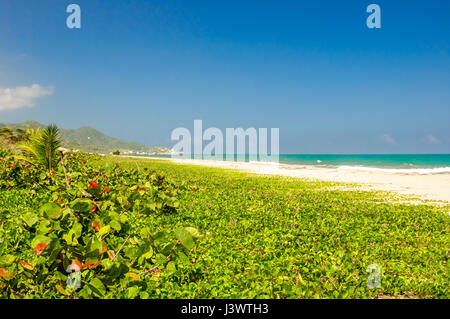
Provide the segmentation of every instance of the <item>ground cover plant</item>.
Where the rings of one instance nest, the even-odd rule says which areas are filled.
[[[72,298],[112,297],[123,298],[356,298],[399,297],[446,298],[450,296],[449,286],[450,224],[449,207],[395,203],[379,200],[386,195],[375,192],[338,190],[335,183],[319,182],[273,176],[259,176],[230,170],[178,164],[162,160],[91,156],[79,154],[58,168],[58,177],[51,182],[46,174],[29,174],[25,168],[5,161],[0,181],[0,277],[2,282],[1,297]],[[80,262],[81,288],[67,288],[65,266],[74,264],[73,260]],[[381,282],[379,288],[367,286],[371,264],[379,265]],[[64,255],[54,253],[54,241],[57,236]],[[41,231],[50,239],[33,241]],[[48,244],[37,257],[40,243]],[[107,237],[97,236],[109,226]],[[165,239],[160,243],[161,232]],[[71,189],[67,184],[69,174]]]
[[[141,171],[122,169],[118,167],[98,168],[85,164],[93,157],[85,154],[69,154],[60,159],[61,165],[56,169],[43,171],[25,161],[19,163],[13,158],[3,158],[0,185],[0,266],[1,296],[9,298],[42,298],[65,297],[85,298],[98,297],[147,298],[155,293],[161,273],[168,275],[176,271],[178,265],[188,261],[188,251],[195,247],[195,239],[201,235],[192,227],[167,228],[149,223],[154,215],[166,215],[175,214],[179,205],[178,196],[184,190],[184,186],[175,184],[159,173],[145,169]]]

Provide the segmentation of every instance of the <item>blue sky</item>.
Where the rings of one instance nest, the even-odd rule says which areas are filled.
[[[54,122],[67,129],[90,125],[109,135],[152,145],[172,146],[169,133],[177,127],[193,128],[193,119],[202,119],[205,127],[280,127],[280,153],[450,153],[450,1],[357,0],[335,1],[186,1],[2,0],[0,8],[0,122],[20,122],[31,119],[46,123]],[[32,105],[1,110],[1,93],[22,87],[30,87],[34,84],[40,85],[29,98]],[[66,7],[71,3],[79,4],[82,11],[82,28],[78,30],[66,28]],[[371,2],[381,6],[382,29],[368,29],[366,25],[366,8]]]

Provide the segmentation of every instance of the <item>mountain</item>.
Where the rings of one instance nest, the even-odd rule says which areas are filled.
[[[119,149],[121,153],[128,152],[150,152],[150,148],[148,146],[134,142],[127,142],[116,138],[110,137],[91,127],[85,126],[78,129],[61,129],[61,138],[65,141],[66,147],[87,151],[101,153],[106,151],[110,152]]]
[[[61,137],[63,140],[63,147],[67,148],[76,149],[84,152],[99,153],[107,154],[119,149],[121,153],[163,153],[170,152],[167,148],[161,147],[155,147],[152,149],[146,145],[134,142],[129,142],[116,138],[108,136],[93,128],[88,126],[85,126],[78,129],[68,129],[60,128],[61,133]],[[14,129],[20,128],[25,129],[29,128],[34,129],[46,126],[34,121],[25,121],[27,122],[16,124],[4,124],[0,123],[0,128],[8,126]]]

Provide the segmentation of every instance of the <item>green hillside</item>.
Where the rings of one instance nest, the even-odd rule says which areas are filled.
[[[69,148],[85,152],[98,153],[109,153],[119,149],[121,153],[134,153],[138,152],[151,153],[161,153],[170,151],[166,148],[162,147],[155,147],[152,149],[146,145],[134,142],[130,142],[108,136],[93,128],[88,126],[85,126],[78,129],[67,129],[61,128],[61,136],[63,140],[63,145],[65,148]],[[0,123],[0,128],[8,126],[14,129],[21,128],[31,128],[36,129],[45,126],[35,121],[25,121],[27,122],[16,124],[4,124]]]

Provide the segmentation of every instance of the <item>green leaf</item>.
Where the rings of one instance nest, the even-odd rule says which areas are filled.
[[[40,209],[40,214],[47,218],[54,219],[58,219],[60,216],[61,218],[62,212],[61,207],[55,203],[45,203]]]
[[[101,297],[105,294],[106,290],[105,286],[104,285],[101,280],[95,277],[88,283],[89,287],[94,293],[96,295],[99,297]]]
[[[35,248],[37,244],[42,243],[50,244],[49,243],[51,242],[51,238],[48,237],[44,235],[40,234],[39,233],[31,242],[31,248]]]
[[[89,288],[89,285],[86,285],[79,291],[78,296],[79,296],[86,299],[91,298],[92,291],[93,290]]]
[[[39,217],[35,213],[29,212],[30,213],[26,213],[23,217],[24,222],[30,227],[31,227],[39,221]]]
[[[119,219],[121,223],[126,223],[128,219],[128,218],[125,214],[121,214],[123,215],[120,215]]]
[[[197,229],[193,227],[185,227],[185,230],[189,232],[193,238],[200,238],[201,236],[200,232]]]
[[[44,220],[39,224],[38,231],[41,234],[47,234],[51,229],[51,222],[48,220]]]
[[[147,246],[149,250],[149,251],[142,255],[143,258],[146,259],[150,259],[153,255],[154,252],[152,247],[151,246]]]
[[[67,276],[58,271],[56,271],[53,277],[53,279],[64,281],[68,280],[67,279]]]
[[[88,249],[90,251],[97,251],[102,249],[102,241],[97,239],[98,238],[91,238],[91,240],[89,244]]]
[[[74,211],[79,212],[89,212],[93,205],[91,201],[87,199],[76,199],[70,203],[70,206]]]
[[[125,298],[130,299],[134,299],[138,296],[140,291],[138,286],[131,286],[133,287],[129,287],[125,292]]]
[[[98,233],[101,236],[106,234],[110,231],[111,227],[110,225],[106,225],[106,226],[101,227]]]
[[[15,258],[15,256],[13,255],[3,255],[5,256],[0,256],[0,266],[2,267],[6,267],[10,265],[14,262]]]
[[[78,239],[81,235],[82,229],[82,225],[79,223],[75,223],[67,234],[63,235],[63,239],[70,245],[77,245],[78,243],[77,237]]]
[[[166,266],[166,271],[170,274],[174,273],[176,270],[176,265],[174,261],[170,261]]]
[[[121,227],[120,223],[114,220],[114,221],[111,222],[110,225],[114,230],[119,231],[121,230]]]
[[[70,296],[70,292],[69,294],[61,285],[57,284],[56,283],[55,287],[57,291],[64,295],[69,296]]]
[[[190,233],[190,232],[185,229],[178,229],[175,231],[175,235],[177,239],[181,241],[182,246],[189,250],[193,248],[195,245],[194,241]]]
[[[46,249],[47,249],[46,253],[49,255],[48,260],[47,260],[49,264],[52,264],[55,260],[61,251],[62,249],[59,239],[55,238],[53,238],[50,243]]]

